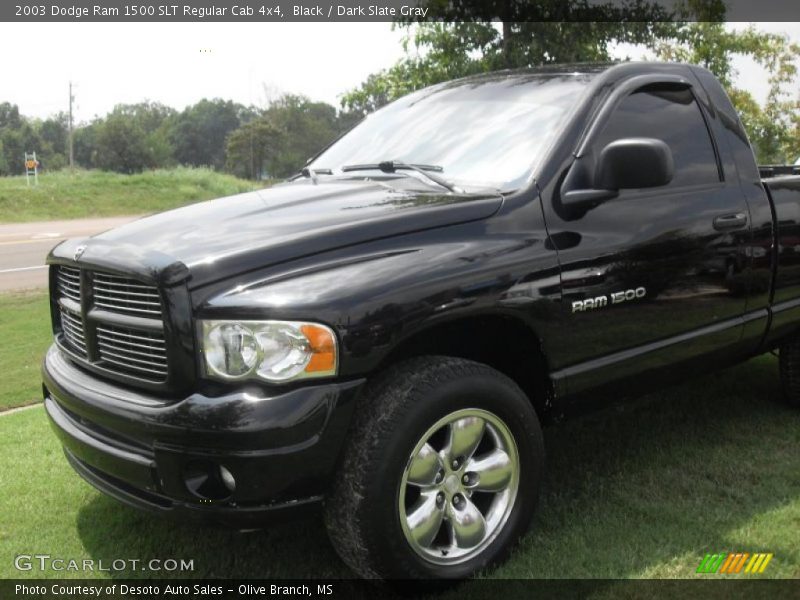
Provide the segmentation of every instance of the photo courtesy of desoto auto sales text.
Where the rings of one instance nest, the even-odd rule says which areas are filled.
[[[139,0],[12,0],[0,11],[0,600],[326,599],[455,600],[800,599],[800,6],[793,0]]]

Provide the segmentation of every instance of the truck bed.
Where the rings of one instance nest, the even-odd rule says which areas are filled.
[[[759,165],[759,172],[762,179],[768,179],[776,177],[797,175],[800,176],[800,165]]]
[[[760,167],[762,182],[766,190],[775,215],[774,222],[775,229],[774,238],[777,243],[774,249],[774,266],[771,305],[773,315],[768,339],[776,340],[796,328],[797,321],[800,316],[800,167],[780,166]]]

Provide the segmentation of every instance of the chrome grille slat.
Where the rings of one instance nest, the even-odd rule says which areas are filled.
[[[160,295],[156,287],[123,277],[99,272],[95,272],[92,277],[93,305],[122,314],[145,315],[160,319],[162,315],[162,308]]]
[[[83,336],[83,327],[81,323],[77,322],[67,315],[66,311],[62,311],[62,324],[71,328],[82,336]]]
[[[129,364],[113,359],[109,358],[105,358],[103,363],[110,363],[119,366],[124,367],[127,371],[127,369],[135,371],[153,374],[161,377],[165,377],[167,373],[164,371],[158,371],[156,370]]]
[[[60,266],[58,271],[59,275],[61,275],[79,280],[80,278],[80,270],[77,268],[65,266]]]
[[[130,356],[131,352],[127,352],[124,354],[120,354],[110,351],[107,346],[102,345],[100,355],[106,360],[110,360],[109,357],[125,360],[129,360],[139,364],[147,365],[157,368],[161,366],[161,363],[157,362],[134,357],[135,356]]]
[[[113,352],[125,353],[146,358],[156,359],[163,358],[151,352],[146,352],[118,346],[102,340],[97,343],[98,345],[107,350],[109,354],[113,354]],[[160,361],[155,363],[158,367],[164,364]]]
[[[80,268],[60,265],[56,267],[54,280],[56,299],[60,314],[62,341],[72,353],[109,372],[153,383],[165,383],[168,378],[168,364],[166,342],[163,331],[147,328],[144,318],[148,322],[161,321],[163,317],[161,295],[156,287],[130,278],[93,271],[83,275]],[[86,323],[89,329],[88,336],[84,323],[83,310],[97,309]],[[84,296],[89,290],[87,286],[91,286],[91,295],[88,299]],[[122,314],[131,317],[129,326]]]
[[[145,337],[129,333],[127,333],[126,337],[133,339],[155,343],[163,345],[164,343],[163,339]],[[98,327],[98,337],[101,338],[107,337],[101,332],[109,331],[103,327]],[[133,344],[139,346],[142,344]],[[129,341],[125,343],[130,343]]]
[[[74,333],[65,330],[65,336],[68,341],[70,345],[73,349],[77,349],[81,354],[85,356],[86,352],[86,344],[84,340],[76,337]]]
[[[156,315],[160,316],[161,312],[160,310],[151,310],[134,307],[125,307],[123,311],[119,304],[103,302],[94,302],[95,306],[101,307],[117,312],[130,312],[147,314]]]
[[[80,301],[80,271],[77,269],[61,266],[56,273],[57,277],[57,287],[62,295],[76,301]]]
[[[163,357],[164,350],[164,346],[154,346],[134,344],[123,339],[119,336],[115,337],[104,335],[100,335],[98,340],[98,344],[124,352],[130,352],[136,354],[141,354],[150,358],[158,358]],[[123,344],[124,346],[119,348],[118,344]],[[126,348],[125,346],[130,346]]]
[[[95,277],[95,283],[112,288],[117,289],[117,288],[125,290],[132,289],[143,291],[143,292],[157,295],[157,293],[152,291],[153,290],[152,286],[141,284],[136,284],[113,282]]]
[[[59,272],[58,275],[59,279],[65,284],[79,286],[80,281],[79,277],[70,275],[63,272]]]
[[[73,300],[79,300],[80,294],[80,288],[79,284],[65,283],[59,280],[58,283],[59,290],[66,295],[71,296]]]
[[[154,290],[152,286],[134,281],[127,278],[100,273],[96,273],[95,276],[96,281],[101,282],[108,285],[126,287]]]
[[[160,304],[158,294],[153,293],[133,292],[127,292],[126,295],[137,297],[148,298],[155,303]],[[112,295],[118,292],[118,290],[103,287],[99,285],[95,282],[94,288],[96,293],[99,292],[106,294],[107,293]]]
[[[86,350],[85,343],[83,337],[73,330],[65,330],[67,338],[72,345],[77,347],[84,352]]]
[[[126,299],[125,302],[131,304],[143,305],[148,306],[156,306],[158,310],[157,310],[160,314],[160,302],[146,301],[140,300]],[[95,301],[99,298],[100,299],[111,302],[113,302],[118,299],[112,296],[103,295],[95,293],[94,297]]]
[[[75,314],[63,307],[61,307],[62,311],[62,316],[67,319],[73,322],[82,326],[82,322],[79,315]]]
[[[128,371],[156,375],[163,379],[168,375],[165,342],[161,333],[148,332],[107,325],[98,325],[97,330],[98,352],[102,362],[124,367]]]
[[[163,344],[164,342],[163,336],[159,333],[140,330],[135,330],[135,334],[127,328],[120,327],[116,325],[108,325],[104,324],[97,327],[98,335],[104,335],[110,337],[118,336]]]
[[[138,342],[131,342],[99,333],[97,336],[98,339],[111,343],[118,344],[125,344],[129,346],[133,346],[135,348],[152,348],[155,350],[164,350],[164,342],[156,340],[150,340],[146,338],[136,338],[136,336],[130,335],[129,337],[147,341],[153,343],[152,347]],[[154,344],[160,344],[158,346]]]
[[[82,330],[75,325],[68,321],[63,321],[62,325],[69,330],[70,337],[76,337],[83,341],[86,341]]]
[[[59,306],[61,326],[64,338],[71,350],[83,357],[87,357],[87,350],[85,338],[85,333],[82,320],[79,315],[74,314],[62,306]]]
[[[86,356],[86,350],[85,343],[80,341],[71,339],[68,335],[66,339],[69,339],[69,343],[73,352],[77,352],[79,354],[84,357]]]

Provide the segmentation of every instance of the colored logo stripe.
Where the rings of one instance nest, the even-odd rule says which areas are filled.
[[[762,553],[753,555],[753,557],[746,567],[745,572],[750,573],[763,573],[767,565],[773,557],[773,553],[766,554]]]
[[[706,554],[703,560],[697,570],[697,573],[715,573],[721,565],[726,555],[722,554]]]
[[[708,574],[712,573],[733,574],[737,574],[742,572],[752,574],[763,573],[773,556],[773,553],[755,553],[751,555],[750,553],[720,553],[716,554],[706,554],[695,572]]]

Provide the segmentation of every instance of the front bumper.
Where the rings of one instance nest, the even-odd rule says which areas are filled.
[[[166,514],[244,528],[261,526],[271,515],[303,512],[318,505],[333,477],[362,380],[297,388],[280,394],[270,394],[258,386],[244,387],[215,398],[196,393],[176,401],[146,394],[103,381],[78,368],[54,345],[47,353],[43,365],[45,407],[53,427],[61,441],[70,464],[87,481],[105,493],[130,505]],[[222,488],[220,483],[197,487],[198,474],[217,472],[221,465],[236,479],[234,489]]]

